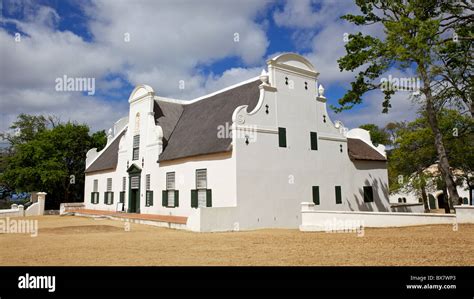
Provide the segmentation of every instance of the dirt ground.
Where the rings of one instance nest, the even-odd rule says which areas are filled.
[[[124,222],[68,216],[44,216],[26,218],[38,220],[39,231],[36,237],[25,234],[0,233],[0,265],[189,265],[435,265],[474,265],[474,225],[460,225],[455,232],[452,225],[436,225],[401,228],[365,229],[364,236],[358,237],[356,233],[301,232],[297,230],[271,229],[243,232],[211,233],[195,233],[135,224],[131,224],[129,232],[125,230]]]

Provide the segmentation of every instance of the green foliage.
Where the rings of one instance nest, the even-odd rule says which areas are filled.
[[[377,146],[380,144],[385,145],[389,145],[391,144],[390,135],[384,128],[379,128],[377,125],[373,124],[365,124],[358,127],[364,129],[370,132],[371,140],[374,145]]]
[[[388,158],[389,164],[389,170],[390,190],[394,191],[407,186],[406,184],[412,179],[412,188],[417,189],[425,183],[430,176],[422,172],[424,169],[437,162],[437,158],[436,149],[434,145],[434,136],[432,132],[429,128],[428,121],[426,116],[422,116],[400,128],[396,131],[397,137],[394,143],[394,149],[390,151]],[[439,125],[445,141],[447,154],[453,168],[460,170],[466,175],[461,179],[465,181],[468,179],[468,174],[474,172],[474,121],[470,116],[461,115],[458,111],[454,110],[443,109],[439,115]],[[404,177],[403,184],[399,184],[398,179],[399,174]]]
[[[468,0],[452,1],[437,1],[415,0],[406,1],[396,0],[355,0],[363,15],[344,15],[343,19],[360,26],[366,26],[374,24],[382,25],[384,32],[384,38],[379,38],[359,33],[351,34],[345,47],[347,54],[338,60],[340,70],[355,71],[360,68],[364,68],[356,76],[351,84],[351,88],[339,101],[339,107],[331,107],[337,112],[352,108],[355,104],[363,103],[362,95],[367,92],[381,87],[379,80],[380,76],[394,67],[403,70],[410,71],[414,68],[426,84],[444,82],[436,87],[435,93],[444,104],[448,96],[455,104],[464,101],[466,105],[472,104],[472,46],[472,32],[473,26],[472,5]],[[387,113],[391,107],[390,100],[395,91],[388,89],[383,89],[384,95],[382,112]],[[455,42],[453,36],[455,29],[461,37]],[[432,91],[423,86],[421,92],[425,94]]]
[[[0,179],[12,188],[18,191],[43,191],[48,193],[48,204],[57,208],[60,202],[71,201],[80,201],[83,197],[85,161],[86,153],[92,147],[103,148],[106,142],[105,132],[97,132],[91,136],[87,125],[80,125],[69,122],[56,124],[50,129],[45,127],[38,130],[27,138],[23,138],[15,144],[13,153],[7,160],[7,166]],[[75,175],[75,184],[70,184],[70,175]]]

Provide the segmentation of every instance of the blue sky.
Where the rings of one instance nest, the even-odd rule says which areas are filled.
[[[381,35],[381,28],[358,28],[338,18],[345,13],[359,13],[358,9],[351,0],[245,1],[155,1],[141,0],[131,1],[113,0],[55,1],[4,0],[0,28],[1,71],[0,90],[2,94],[0,130],[5,130],[19,113],[55,114],[64,121],[71,120],[88,124],[95,130],[106,129],[127,112],[127,99],[134,86],[141,83],[150,84],[160,96],[184,99],[192,99],[258,75],[266,65],[266,60],[282,52],[296,52],[308,58],[320,73],[319,82],[325,86],[328,102],[333,105],[346,91],[354,74],[339,71],[337,59],[345,54],[343,34],[361,31],[368,34]],[[397,94],[394,99],[393,110],[387,115],[380,114],[382,94],[375,92],[366,96],[365,103],[349,111],[339,114],[330,113],[332,120],[340,119],[348,128],[371,122],[382,126],[387,122],[413,119],[416,107],[407,99],[407,94]],[[55,80],[64,75],[71,77],[88,77],[96,79],[95,94],[55,90]],[[179,89],[179,81],[185,82],[185,89]],[[20,33],[20,41],[14,39],[16,33]]]

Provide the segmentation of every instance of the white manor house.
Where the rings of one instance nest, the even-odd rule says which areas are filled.
[[[383,145],[373,146],[368,131],[360,129],[347,130],[340,121],[333,123],[328,116],[323,87],[317,81],[319,74],[312,64],[302,56],[290,53],[280,55],[268,61],[268,68],[258,77],[190,101],[171,99],[158,96],[150,86],[138,85],[129,96],[129,115],[117,121],[109,133],[107,145],[101,152],[93,148],[87,153],[84,209],[181,217],[186,221],[176,225],[195,231],[245,230],[259,228],[298,228],[301,223],[301,202],[313,202],[316,209],[338,211],[390,211],[386,157]]]

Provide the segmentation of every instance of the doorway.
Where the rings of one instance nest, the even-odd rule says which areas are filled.
[[[141,169],[137,166],[135,164],[131,164],[133,165],[128,169],[129,177],[129,188],[128,207],[127,212],[130,213],[140,213],[140,199],[141,195],[140,191]]]
[[[139,189],[131,189],[130,195],[129,210],[128,212],[131,213],[139,213],[140,211],[140,206]]]

